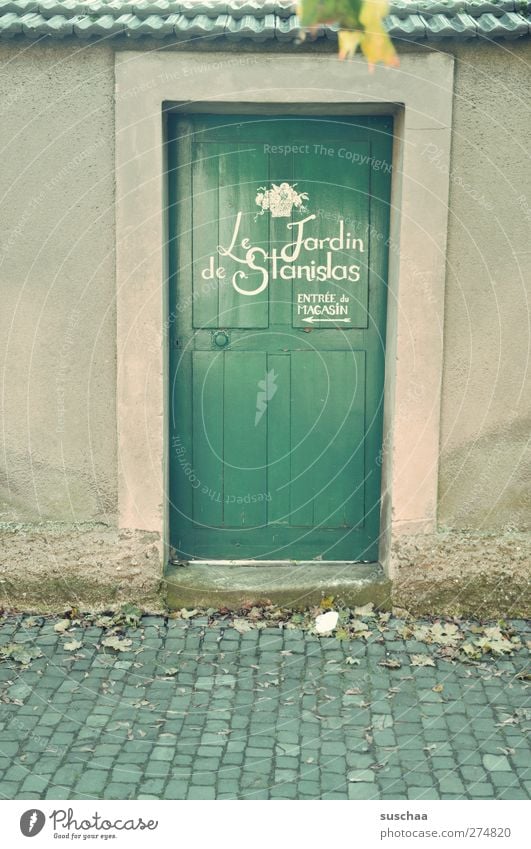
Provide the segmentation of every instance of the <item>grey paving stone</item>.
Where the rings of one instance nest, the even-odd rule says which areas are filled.
[[[0,743],[0,754],[7,756],[14,756],[19,751],[20,747],[20,743],[17,741],[8,741],[2,740]]]
[[[283,785],[274,786],[270,788],[269,796],[273,799],[295,799],[297,794],[297,789],[295,784],[281,784]]]
[[[105,798],[112,799],[131,799],[136,798],[135,788],[131,785],[116,782],[112,782],[107,785],[105,792]]]
[[[348,798],[351,799],[364,800],[378,798],[378,794],[376,785],[372,783],[357,783],[348,785]]]
[[[318,781],[302,780],[297,782],[298,795],[304,795],[309,798],[318,799],[320,796],[320,785]]]
[[[109,774],[107,771],[93,770],[87,770],[87,772],[82,775],[75,787],[76,792],[80,793],[89,794],[97,797],[103,792],[107,783]]]
[[[486,776],[486,780],[490,780],[496,788],[502,788],[512,786],[515,782],[518,776],[513,772],[500,771],[498,772],[491,772]],[[527,771],[522,774],[526,778],[529,774],[529,766]]]
[[[123,766],[113,768],[111,777],[113,782],[125,784],[137,784],[141,779],[143,772],[137,765],[124,765]]]
[[[435,800],[440,798],[440,794],[436,790],[432,788],[427,788],[414,786],[407,789],[407,798],[413,800]]]
[[[243,752],[234,752],[232,753],[225,753],[222,759],[222,765],[227,765],[233,767],[243,764],[244,756]]]
[[[347,768],[346,759],[343,757],[334,757],[332,758],[325,758],[321,761],[326,770],[333,773],[338,774],[344,777],[347,772]]]
[[[447,775],[438,779],[438,784],[441,794],[452,794],[459,795],[465,792],[465,789],[462,781],[457,775],[453,774],[454,775]]]
[[[510,772],[511,770],[511,766],[507,757],[503,755],[486,754],[483,758],[483,764],[486,770],[493,772],[505,771]]]
[[[217,782],[217,778],[216,774],[212,772],[208,773],[202,773],[194,772],[191,777],[192,786],[196,785],[201,786],[214,786]]]
[[[334,756],[347,754],[346,753],[347,750],[344,742],[329,742],[325,740],[322,745],[321,749],[322,755],[326,756],[327,755]]]
[[[525,799],[529,798],[527,793],[522,789],[518,787],[513,788],[508,788],[500,792],[497,796],[497,798],[510,800]]]
[[[467,792],[470,797],[474,798],[483,799],[487,799],[495,797],[495,791],[494,787],[490,784],[486,783],[475,783],[477,784],[472,784],[467,788]]]
[[[163,789],[166,783],[164,779],[144,779],[142,783],[142,787],[145,792],[151,794],[155,795],[156,797],[161,798]],[[172,782],[168,782],[168,786],[169,784]]]
[[[518,725],[500,726],[496,723],[527,705],[524,683],[513,679],[519,657],[488,660],[501,673],[487,681],[483,671],[438,659],[436,647],[393,639],[398,623],[391,619],[382,644],[339,643],[297,630],[254,630],[240,636],[235,630],[198,616],[188,622],[150,617],[129,636],[145,649],[137,658],[150,669],[137,667],[126,658],[105,658],[90,643],[101,638],[100,630],[83,634],[86,658],[73,664],[46,619],[45,656],[17,679],[0,662],[0,683],[19,681],[32,690],[23,705],[8,704],[0,714],[0,796],[11,798],[269,798],[334,799],[529,798],[531,782],[524,784],[530,753]],[[410,653],[431,653],[437,668],[410,668]],[[376,665],[385,654],[402,658],[403,668],[395,672]],[[179,671],[166,682],[153,677],[171,666]],[[8,642],[10,624],[0,620],[0,641]],[[444,694],[433,693],[431,687],[443,680]],[[359,667],[345,664],[348,655],[360,660]],[[504,755],[502,749],[515,749],[515,755]],[[362,693],[345,695],[354,686]],[[346,782],[347,774],[362,780]],[[399,690],[389,699],[390,686]]]
[[[30,791],[40,793],[44,791],[50,781],[50,776],[29,775],[25,779],[21,787],[21,791]]]
[[[353,770],[350,770],[348,774],[348,781],[351,782],[370,783],[375,782],[376,778],[375,772],[369,769],[357,769]]]

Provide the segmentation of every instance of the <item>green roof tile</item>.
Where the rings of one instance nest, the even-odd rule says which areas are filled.
[[[20,16],[13,12],[9,12],[3,15],[0,15],[0,37],[10,38],[22,31],[22,25]]]
[[[301,37],[295,0],[0,0],[0,38],[48,36],[52,38],[76,37],[83,38],[96,38],[120,36],[177,39],[202,37],[240,39],[263,41],[270,39],[295,42]],[[476,38],[495,39],[500,38],[511,39],[528,36],[531,32],[531,0],[392,0],[386,26],[394,40],[414,41]],[[338,26],[320,26],[310,38],[336,38]]]
[[[476,31],[474,19],[463,13],[461,13],[450,17],[446,14],[426,15],[421,16],[426,29],[426,37],[430,40],[436,40],[446,38],[451,38],[458,39],[476,37]]]
[[[406,16],[400,16],[391,14],[387,20],[387,28],[392,38],[397,39],[415,39],[424,38],[426,33],[424,21],[420,15],[414,14],[410,14]]]

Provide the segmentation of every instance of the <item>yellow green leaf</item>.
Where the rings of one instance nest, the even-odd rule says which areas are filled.
[[[342,60],[353,58],[363,38],[363,33],[360,31],[340,30],[338,34],[339,52],[339,58]]]
[[[383,21],[389,11],[389,0],[299,0],[298,13],[301,25],[306,30],[315,31],[319,25],[338,24],[340,28],[338,38],[340,60],[353,58],[359,46],[368,63],[370,71],[376,63],[381,62],[389,66],[398,66],[399,60],[391,41],[383,25]]]

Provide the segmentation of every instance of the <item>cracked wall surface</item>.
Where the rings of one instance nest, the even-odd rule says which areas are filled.
[[[75,525],[64,523],[0,525],[0,608],[58,612],[74,607],[83,610],[95,609],[99,610],[116,609],[124,603],[133,602],[147,610],[160,611],[163,607],[159,593],[161,574],[161,553],[159,536],[155,533],[113,528],[97,523]]]
[[[448,240],[439,505],[439,521],[444,525],[482,529],[510,527],[530,530],[531,515],[531,401],[529,281],[531,277],[531,174],[528,164],[529,111],[523,99],[531,83],[530,44],[515,43],[507,56],[506,51],[462,46],[457,51],[453,122],[454,126]]]
[[[3,377],[3,420],[2,445],[4,460],[0,477],[0,521],[112,521],[116,513],[117,443],[115,429],[116,371],[114,253],[113,57],[110,50],[96,47],[79,51],[67,46],[25,48],[1,44],[0,49],[0,147],[3,151],[0,172],[0,268],[3,304],[0,313],[0,359]]]
[[[90,603],[104,603],[103,585],[118,598],[155,593],[161,570],[160,539],[146,540],[136,528],[129,539],[117,531],[116,336],[114,257],[114,51],[109,45],[64,45],[0,45],[0,146],[4,151],[0,179],[0,273],[2,288],[0,319],[0,361],[2,365],[2,469],[0,473],[0,521],[4,523],[2,569],[8,598],[29,598],[43,575],[59,581],[70,574],[73,584],[82,573],[99,587],[95,595],[82,589]],[[485,570],[496,571],[501,561],[506,578],[530,565],[529,547],[506,546],[507,534],[529,530],[531,507],[529,344],[528,283],[531,273],[531,187],[526,158],[529,115],[523,99],[531,83],[531,43],[523,40],[500,49],[492,44],[443,46],[457,57],[448,243],[438,510],[440,526],[452,528],[452,551],[468,570],[479,557]],[[449,538],[443,530],[436,538],[399,538],[394,557],[404,581],[408,569],[428,570],[430,560],[443,563]],[[437,167],[437,152],[425,153],[426,167]],[[41,523],[58,523],[43,542]],[[129,577],[116,576],[119,564]]]

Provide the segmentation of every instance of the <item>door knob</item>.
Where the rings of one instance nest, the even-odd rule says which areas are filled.
[[[228,333],[224,331],[217,331],[212,334],[212,340],[214,345],[219,348],[223,348],[227,346],[230,341],[230,337]]]

